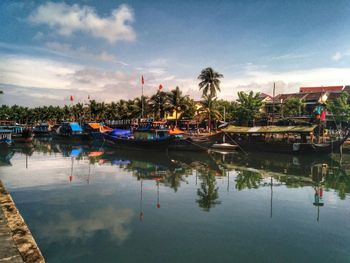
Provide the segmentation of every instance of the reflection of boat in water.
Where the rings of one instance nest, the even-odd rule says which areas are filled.
[[[107,150],[101,157],[105,162],[113,164],[124,164],[137,165],[141,168],[149,168],[155,166],[161,167],[167,170],[172,170],[177,167],[170,159],[167,154],[165,154],[162,152],[156,152],[148,153],[136,151],[131,151],[123,149],[119,151],[113,151]]]
[[[266,171],[272,173],[287,175],[305,176],[306,177],[310,176],[310,168],[316,165],[326,164],[329,166],[339,166],[340,164],[334,159],[328,156],[309,156],[305,155],[301,156],[283,155],[271,153],[266,153],[263,155],[256,153],[251,153],[247,155],[242,153],[229,155],[226,155],[224,161],[222,155],[216,153],[212,153],[213,158],[221,165],[229,169],[234,169],[238,168],[242,169],[247,168],[258,171],[264,172]]]
[[[13,150],[9,150],[7,151],[0,151],[0,167],[3,166],[12,166],[11,161],[11,160],[15,153]]]
[[[321,133],[324,133],[324,129],[317,125],[311,125],[309,126],[275,126],[253,127],[248,127],[230,126],[223,130],[233,142],[240,146],[240,148],[250,152],[269,152],[278,153],[301,154],[311,153],[328,154],[339,151],[341,145],[342,145],[349,135],[348,132],[343,138],[337,139],[333,139],[329,141],[325,141]]]

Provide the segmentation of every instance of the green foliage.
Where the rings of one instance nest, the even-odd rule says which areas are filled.
[[[181,116],[182,119],[193,119],[195,116],[197,111],[196,104],[194,100],[187,97],[186,102],[185,100],[186,105],[186,109],[183,112]]]
[[[182,112],[186,111],[189,105],[188,104],[188,96],[183,96],[181,91],[179,87],[176,87],[176,88],[172,90],[167,94],[168,96],[168,108],[169,112],[174,112],[175,110],[176,120],[176,125],[177,127],[178,113],[178,112]]]
[[[305,112],[305,103],[301,100],[297,98],[288,98],[283,106],[283,115],[289,117],[294,117],[303,115]]]
[[[149,101],[151,112],[156,119],[160,119],[164,118],[165,114],[169,109],[169,98],[167,93],[159,90],[158,89],[157,93],[152,96],[151,97]]]
[[[334,116],[335,120],[340,122],[345,121],[349,121],[350,117],[350,105],[348,104],[348,100],[349,94],[345,91],[343,91],[338,98],[335,99],[335,100],[328,103],[327,104],[327,110]]]
[[[212,120],[220,120],[223,118],[222,117],[221,113],[217,110],[216,105],[216,101],[218,100],[214,97],[209,95],[203,95],[203,98],[201,102],[201,107],[198,111],[197,113],[198,117],[202,120],[208,120],[208,125],[209,131],[211,130],[212,122]]]
[[[248,94],[242,91],[238,93],[238,98],[237,102],[238,102],[235,112],[237,123],[240,125],[249,125],[253,123],[255,119],[259,117],[260,113],[260,109],[262,105],[262,101],[259,93],[255,93],[251,90]]]
[[[235,116],[235,112],[237,107],[237,103],[232,101],[229,101],[221,99],[216,101],[215,102],[215,107],[220,113],[223,118],[225,117],[226,122],[227,121],[233,120]],[[225,112],[225,116],[224,115]]]
[[[198,78],[201,82],[199,84],[199,89],[204,91],[203,92],[203,96],[205,96],[216,97],[217,93],[217,91],[220,91],[220,79],[218,78],[223,78],[223,75],[217,72],[210,67],[203,69],[198,77]]]

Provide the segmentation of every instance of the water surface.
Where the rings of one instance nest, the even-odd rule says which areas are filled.
[[[0,155],[0,179],[5,183],[22,215],[32,232],[47,262],[231,262],[350,262],[350,156],[314,157],[263,154],[247,155],[237,153],[225,155],[217,153],[160,153],[114,150],[94,145],[77,145],[36,142],[35,147],[21,147]]]

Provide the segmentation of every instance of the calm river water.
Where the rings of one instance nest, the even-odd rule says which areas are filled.
[[[0,178],[10,192],[24,219],[27,223],[48,263],[61,262],[168,262],[341,262],[350,262],[350,155],[327,157],[311,157],[263,154],[247,155],[237,153],[224,155],[219,153],[185,153],[175,152],[163,153],[114,150],[101,147],[37,142],[34,148],[18,148],[13,151],[1,154],[0,167]]]

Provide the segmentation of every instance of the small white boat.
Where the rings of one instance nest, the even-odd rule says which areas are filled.
[[[213,144],[211,147],[211,148],[216,149],[230,151],[236,150],[238,147],[238,145],[235,145],[227,143],[216,143],[218,144]]]

